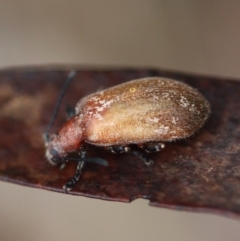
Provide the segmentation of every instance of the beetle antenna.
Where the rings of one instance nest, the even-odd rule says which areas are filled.
[[[59,94],[54,110],[50,121],[48,126],[47,127],[43,137],[45,141],[45,142],[49,142],[49,132],[57,116],[62,100],[67,89],[70,83],[75,76],[77,71],[76,70],[72,70],[68,75],[63,87],[60,93]]]

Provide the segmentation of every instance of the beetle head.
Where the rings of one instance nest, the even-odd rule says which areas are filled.
[[[85,155],[86,150],[83,150],[79,153],[81,157],[69,157],[68,155],[69,153],[63,148],[62,147],[61,142],[59,138],[59,135],[53,135],[49,136],[45,134],[44,137],[46,149],[45,155],[48,161],[53,165],[60,165],[62,169],[65,165],[67,161],[75,161],[80,162],[82,161],[86,162],[90,162],[105,166],[109,163],[105,160],[101,158],[95,158],[97,157],[91,158],[86,158]]]
[[[53,165],[58,165],[62,163],[62,162],[61,158],[64,157],[64,152],[63,154],[62,148],[60,148],[59,142],[57,140],[57,135],[55,134],[50,136],[48,135],[44,135],[45,144],[46,148],[45,155],[48,161]]]
[[[78,118],[72,117],[69,121],[65,123],[59,131],[55,134],[51,135],[45,134],[44,137],[46,149],[45,155],[49,162],[54,165],[61,164],[61,163],[66,161],[65,157],[70,153],[78,151],[83,142],[84,142],[83,133],[81,126],[82,122]]]

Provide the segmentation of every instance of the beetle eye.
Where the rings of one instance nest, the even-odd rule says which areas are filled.
[[[50,151],[50,153],[52,157],[51,156],[51,161],[56,164],[58,163],[59,159],[59,155],[56,149],[52,148]]]
[[[58,153],[56,149],[52,148],[50,151],[50,154],[54,157],[59,157]]]

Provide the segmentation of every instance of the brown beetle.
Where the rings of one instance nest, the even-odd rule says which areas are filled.
[[[189,137],[201,128],[208,117],[210,113],[210,106],[208,102],[198,91],[186,84],[181,82],[166,78],[156,77],[148,77],[134,80],[94,93],[83,98],[78,102],[75,108],[75,115],[70,118],[63,126],[58,133],[46,138],[46,156],[49,162],[53,164],[65,164],[67,160],[77,160],[78,164],[77,170],[75,175],[65,186],[65,190],[70,190],[79,178],[85,161],[92,161],[104,165],[108,164],[100,158],[86,158],[85,143],[103,147],[113,153],[122,153],[131,151],[131,144],[135,144],[147,153],[160,151],[164,146],[164,142],[168,142]],[[80,158],[72,158],[68,157],[69,153],[75,152],[79,150]],[[138,155],[144,159],[146,164],[151,163],[147,157],[135,151],[134,153]]]

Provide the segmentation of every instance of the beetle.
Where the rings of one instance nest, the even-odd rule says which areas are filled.
[[[78,161],[76,173],[74,177],[64,186],[65,191],[69,191],[79,179],[85,162],[90,161],[103,165],[107,165],[106,161],[100,158],[86,158],[86,143],[104,148],[108,151],[116,154],[121,153],[132,152],[142,158],[148,166],[152,161],[142,152],[132,150],[132,143],[147,153],[157,152],[164,148],[166,142],[169,142],[190,137],[200,129],[206,121],[210,113],[210,105],[203,95],[193,88],[185,83],[167,78],[159,77],[147,77],[123,83],[97,92],[84,97],[77,102],[74,115],[64,124],[56,134],[51,135],[45,134],[46,157],[51,164],[64,166],[68,160]],[[69,157],[69,154],[78,151],[79,153],[79,158]],[[69,78],[73,79],[73,73]]]

